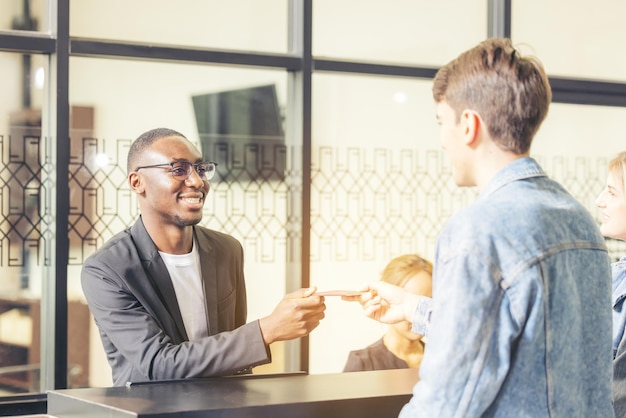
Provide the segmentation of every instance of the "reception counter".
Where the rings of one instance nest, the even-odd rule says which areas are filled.
[[[370,417],[374,418],[397,417],[402,406],[410,399],[412,389],[418,378],[417,370],[413,369],[313,375],[300,374],[252,375],[231,377],[155,382],[129,385],[124,387],[72,389],[49,391],[48,396],[48,414],[56,418],[97,417],[117,418],[136,417],[182,418],[191,417],[247,418],[252,417],[284,418],[343,417]]]

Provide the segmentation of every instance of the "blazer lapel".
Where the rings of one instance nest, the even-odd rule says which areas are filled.
[[[201,228],[194,228],[194,232],[198,243],[201,268],[201,275],[203,282],[203,287],[205,299],[205,307],[207,315],[207,320],[209,335],[214,335],[218,333],[218,312],[217,289],[217,254],[211,241]]]
[[[173,320],[177,330],[183,341],[188,340],[172,281],[167,269],[159,254],[157,249],[144,227],[142,220],[140,219],[131,227],[131,234],[142,260],[143,267],[154,288],[157,292],[162,303]]]

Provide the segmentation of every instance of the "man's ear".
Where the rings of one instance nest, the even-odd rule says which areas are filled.
[[[142,194],[144,192],[144,188],[143,177],[141,176],[136,172],[131,172],[128,177],[128,182],[130,187],[132,191],[138,194]]]
[[[479,135],[482,125],[482,120],[477,112],[469,109],[465,109],[461,115],[461,122],[465,139],[466,145],[475,145]]]

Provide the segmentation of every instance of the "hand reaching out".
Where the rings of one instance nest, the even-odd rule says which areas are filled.
[[[275,308],[273,312],[268,316],[259,320],[263,338],[266,344],[270,344],[277,341],[284,341],[302,337],[307,335],[318,326],[320,322],[325,316],[324,312],[326,308],[323,296],[316,296],[312,294],[317,290],[314,286],[310,288],[303,288],[286,295]]]
[[[407,321],[411,322],[420,296],[408,292],[401,287],[380,281],[370,283],[360,290],[364,292],[358,296],[343,296],[342,299],[348,301],[358,301],[362,306],[365,313],[368,317],[383,323],[391,324],[403,321]]]

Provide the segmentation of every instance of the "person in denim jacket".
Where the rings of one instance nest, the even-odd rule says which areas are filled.
[[[400,417],[446,418],[451,417],[605,418],[614,416],[611,395],[612,374],[610,262],[604,239],[591,214],[559,184],[549,178],[530,154],[531,142],[547,113],[552,93],[542,64],[536,58],[522,56],[509,39],[491,38],[465,52],[439,70],[434,79],[433,91],[441,133],[441,144],[450,159],[454,181],[459,187],[477,187],[480,193],[476,201],[450,218],[440,233],[435,250],[432,300],[408,293],[387,283],[371,282],[362,296],[344,299],[362,302],[367,316],[386,323],[413,319],[415,332],[425,332],[428,339],[413,396],[400,413]]]
[[[626,306],[623,302],[626,298],[626,255],[618,261],[611,264],[612,272],[613,295],[612,299],[613,317],[613,357],[614,375],[613,394],[615,413],[616,417],[626,417],[626,337],[624,332],[626,325]],[[596,205],[601,211],[601,231],[604,236],[626,242],[626,152],[621,152],[609,162],[609,166],[606,186],[596,200]]]

